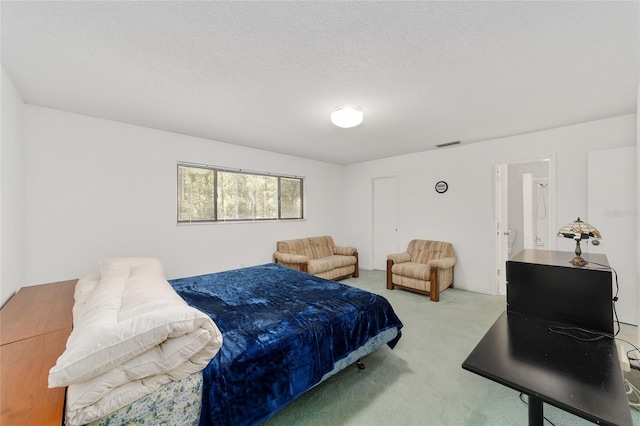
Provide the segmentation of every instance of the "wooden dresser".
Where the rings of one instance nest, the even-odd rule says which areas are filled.
[[[65,388],[48,389],[48,373],[64,350],[67,339],[72,329],[72,311],[75,287],[77,280],[59,282],[21,288],[5,305],[0,311],[0,424],[4,426],[30,426],[59,425],[63,424]]]

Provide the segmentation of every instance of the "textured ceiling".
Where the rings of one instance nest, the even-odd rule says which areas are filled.
[[[635,112],[639,75],[639,2],[102,2],[1,2],[2,64],[27,103],[235,144],[341,164],[345,164],[434,149],[436,144],[459,140],[464,144]],[[365,115],[362,126],[340,130],[329,123],[331,109],[345,103],[360,105]]]

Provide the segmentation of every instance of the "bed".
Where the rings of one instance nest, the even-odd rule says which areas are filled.
[[[154,375],[133,380],[150,383],[141,395],[130,401],[121,400],[108,404],[108,412],[103,408],[96,410],[93,403],[70,414],[69,406],[83,390],[84,383],[69,384],[67,399],[67,424],[144,424],[171,423],[210,425],[251,425],[263,422],[308,390],[385,344],[393,348],[401,337],[402,324],[386,299],[375,294],[336,282],[320,278],[275,264],[264,265],[167,281],[187,307],[205,316],[211,321],[187,331],[201,333],[203,328],[210,333],[213,344],[206,356],[210,356],[205,365],[188,374],[160,373],[161,380]],[[85,301],[73,309],[82,316],[95,289],[101,286],[102,277],[93,275],[84,291],[76,289],[76,303]],[[130,386],[128,382],[103,392],[121,394],[119,387]],[[195,356],[202,365],[203,353]]]

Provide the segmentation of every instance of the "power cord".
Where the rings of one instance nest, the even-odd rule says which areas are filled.
[[[625,379],[624,383],[626,390],[628,402],[630,406],[640,411],[640,390],[633,385],[629,380]]]
[[[578,327],[574,327],[552,326],[548,327],[549,331],[556,333],[565,335],[581,341],[587,342],[600,340],[606,338],[615,338],[620,332],[621,328],[617,313],[615,304],[618,300],[619,286],[617,271],[613,268],[609,266],[595,262],[590,262],[588,263],[604,267],[600,269],[610,270],[614,272],[615,282],[615,294],[612,299],[612,309],[617,327],[615,334],[611,334],[607,333],[590,330]],[[581,334],[574,334],[570,332],[575,331]]]
[[[595,341],[607,338],[611,339],[614,338],[614,335],[602,332],[595,331],[573,326],[549,326],[548,330],[555,333],[565,335],[580,341],[587,342]],[[570,332],[572,331],[578,332],[575,334]]]
[[[615,294],[612,299],[612,308],[615,320],[617,326],[617,330],[614,336],[618,335],[620,331],[620,325],[617,313],[615,304],[618,300],[619,288],[618,276],[617,272],[613,267],[595,262],[588,262],[602,267],[606,270],[610,270],[613,271],[615,279]]]
[[[523,395],[524,397],[524,393],[521,392],[519,395],[519,398],[524,405],[525,403],[525,406],[528,406],[528,402],[524,400]],[[555,424],[545,416],[543,414],[543,419],[553,426],[555,426]]]
[[[640,354],[640,349],[632,343],[628,341],[618,337],[615,339],[626,343],[632,347],[634,349],[631,349],[626,353],[627,357],[627,359],[631,361],[640,362],[640,359],[636,357],[631,356],[631,353],[634,352]],[[630,362],[630,368],[640,370],[640,364],[631,364]]]
[[[640,411],[640,391],[630,380],[632,376],[628,376],[625,371],[623,378],[624,378],[624,384],[627,396],[628,404],[635,409]],[[620,338],[615,339],[630,345],[633,349],[626,352],[627,359],[630,360],[637,361],[637,358],[632,358],[630,354],[636,350],[640,354],[640,350],[635,345],[628,341]],[[628,364],[631,369],[630,375],[637,374],[632,371],[635,369],[640,369],[640,367],[634,364],[628,363]],[[623,350],[623,345],[620,345],[619,348]]]
[[[627,352],[627,356],[628,360],[633,361],[635,361],[635,364],[630,364],[630,368],[637,369],[635,370],[640,370],[640,358],[630,356],[632,352],[635,352],[640,354],[640,349],[639,349],[633,345],[631,345],[635,347]]]
[[[615,304],[618,300],[619,286],[618,275],[616,270],[610,266],[594,262],[589,262],[589,263],[603,267],[603,269],[613,271],[615,279],[615,294],[612,300],[612,308],[617,328],[616,333],[612,335],[604,333],[600,333],[588,330],[576,328],[574,329],[594,335],[593,337],[582,339],[566,332],[563,332],[562,327],[557,327],[562,330],[551,330],[561,334],[565,334],[578,339],[588,341],[598,340],[602,338],[614,338],[628,344],[634,348],[627,352],[627,358],[631,361],[635,361],[637,364],[630,364],[631,368],[640,370],[640,358],[634,357],[631,355],[633,351],[640,355],[640,349],[629,341],[617,337],[621,329],[617,313]],[[600,336],[596,335],[600,334]]]
[[[631,356],[632,351],[640,354],[640,349],[630,342],[626,340],[616,337],[620,332],[621,328],[617,313],[615,304],[618,300],[619,286],[618,275],[616,270],[610,266],[594,262],[588,262],[603,267],[603,269],[613,271],[615,279],[615,294],[612,299],[612,308],[617,328],[615,334],[612,334],[590,330],[578,327],[551,326],[547,328],[552,332],[568,336],[575,339],[586,342],[595,341],[607,338],[623,341],[634,348],[630,350],[626,353],[628,360],[639,362],[640,359]],[[640,390],[636,387],[625,377],[624,381],[628,402],[631,407],[640,410]],[[520,393],[520,399],[525,405],[529,405],[523,398],[523,393]],[[549,419],[543,416],[544,420],[555,426]],[[631,364],[631,368],[640,369],[637,365]],[[578,334],[571,333],[576,331]]]

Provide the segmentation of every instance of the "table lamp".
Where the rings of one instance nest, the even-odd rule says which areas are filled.
[[[569,262],[575,266],[585,266],[588,262],[581,257],[582,251],[580,245],[580,240],[588,240],[589,238],[602,239],[600,232],[592,226],[582,221],[578,217],[576,221],[570,223],[562,227],[558,232],[557,237],[573,238],[576,242],[575,257]]]

